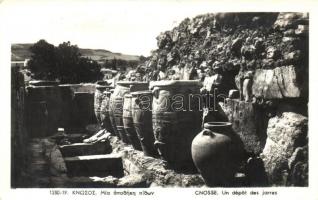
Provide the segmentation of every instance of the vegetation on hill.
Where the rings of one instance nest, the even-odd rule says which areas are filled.
[[[99,63],[104,63],[106,59],[107,60],[111,60],[116,59],[116,60],[135,61],[139,61],[139,56],[134,55],[130,55],[118,53],[115,53],[107,50],[101,49],[87,49],[79,48],[79,51],[83,57],[86,57],[96,61]],[[35,44],[30,43],[27,43],[23,44],[12,44],[11,49],[11,60],[14,61],[22,61],[26,59],[30,59],[31,57],[30,47]]]
[[[44,40],[40,40],[32,46],[30,48],[30,52],[32,53],[30,61],[28,63],[28,67],[32,74],[32,78],[36,79],[49,80],[58,80],[62,83],[73,83],[90,82],[94,82],[101,79],[103,75],[100,71],[100,65],[95,61],[91,59],[82,56],[77,46],[73,45],[69,42],[64,42],[56,47],[54,45],[50,44]]]
[[[55,47],[54,45],[50,44],[44,40],[41,40],[34,44],[12,44],[11,49],[11,61],[23,61],[26,59],[30,59],[28,69],[31,71],[32,75],[31,79],[36,79],[53,80],[57,79],[64,83],[90,82],[102,79],[103,75],[100,73],[100,69],[103,68],[111,69],[120,71],[124,74],[130,70],[136,68],[143,56],[128,55],[119,53],[114,53],[110,51],[102,49],[83,49],[79,48],[75,45],[71,45],[69,42],[65,42]]]

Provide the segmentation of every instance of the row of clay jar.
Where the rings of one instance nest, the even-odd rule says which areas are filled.
[[[202,131],[202,112],[199,105],[200,98],[189,98],[200,94],[201,83],[197,81],[156,81],[151,83],[137,82],[118,82],[114,90],[107,86],[96,86],[95,101],[95,112],[98,120],[102,127],[119,137],[124,143],[132,145],[134,149],[143,151],[146,156],[159,157],[167,162],[170,167],[177,170],[192,172],[197,169],[202,175],[208,186],[213,186],[218,185],[223,186],[230,185],[238,163],[237,155],[241,154],[241,150],[238,145],[231,130],[231,124],[227,122],[211,122],[205,124]]]

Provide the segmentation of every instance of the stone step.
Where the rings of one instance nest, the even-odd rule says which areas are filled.
[[[246,176],[245,173],[239,173],[239,172],[235,174],[233,182],[233,186],[236,187],[247,187],[248,185],[249,184]]]
[[[123,177],[119,178],[113,177],[114,176],[101,177],[93,176],[95,177],[80,176],[82,177],[75,176],[77,177],[69,177],[62,175],[63,176],[54,177],[50,177],[50,179],[51,187],[68,188],[145,188],[149,187],[149,184],[144,176],[140,174],[135,174],[131,175],[127,175]]]
[[[106,176],[110,175],[116,177],[123,177],[124,173],[122,159],[120,155],[121,154],[107,154],[105,155],[92,155],[82,156],[68,157],[64,157],[65,165],[66,163],[67,172],[68,176],[72,177],[75,176]]]
[[[108,154],[112,152],[112,148],[108,140],[104,142],[90,143],[77,143],[66,145],[60,145],[59,148],[63,157],[86,156],[84,155],[97,155]]]

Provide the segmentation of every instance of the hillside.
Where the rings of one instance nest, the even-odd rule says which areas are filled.
[[[139,56],[133,55],[129,55],[118,53],[114,53],[110,51],[102,49],[81,49],[80,47],[80,52],[84,57],[88,57],[94,60],[99,61],[107,59],[112,59],[114,58],[129,61],[135,61],[139,60]],[[31,53],[28,49],[34,44],[28,43],[26,44],[12,44],[11,49],[11,60],[20,61],[27,59],[31,57]]]
[[[257,75],[267,69],[283,70],[282,74],[288,74],[288,69],[297,74],[297,78],[285,80],[284,84],[268,84],[268,87],[281,98],[286,96],[291,97],[307,97],[308,75],[308,15],[301,13],[212,13],[204,15],[200,15],[192,19],[188,18],[184,20],[176,27],[169,31],[162,32],[157,38],[158,49],[154,50],[149,58],[144,64],[147,74],[144,75],[151,80],[168,79],[181,80],[198,79],[207,76],[213,75],[215,69],[218,69],[227,83],[224,89],[240,89],[240,81],[250,74],[255,75],[254,80],[254,87],[257,87],[258,82]],[[254,88],[254,96],[272,96],[271,92]],[[300,94],[295,95],[290,93],[291,88],[288,89],[289,83],[292,85],[297,85]],[[263,75],[260,75],[260,81]]]

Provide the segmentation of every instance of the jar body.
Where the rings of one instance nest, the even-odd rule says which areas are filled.
[[[113,135],[115,135],[115,133],[113,129],[113,127],[111,123],[110,114],[109,108],[110,98],[111,93],[109,91],[105,91],[103,94],[103,98],[101,103],[100,110],[101,127],[105,129]]]
[[[117,84],[115,88],[113,93],[110,98],[110,112],[112,124],[115,131],[120,138],[123,142],[129,144],[129,142],[128,138],[124,129],[123,120],[123,113],[124,95],[130,92],[142,90],[144,90],[148,88],[148,83],[142,82],[131,82],[123,81],[121,82],[117,82]]]
[[[201,174],[205,181],[208,186],[213,187],[220,186],[224,187],[231,186],[232,181],[236,170],[237,164],[235,156],[236,146],[233,142],[232,138],[230,137],[231,133],[230,129],[231,127],[231,123],[225,122],[214,122],[214,126],[218,126],[213,128],[213,122],[211,123],[204,123],[205,128],[195,137],[192,143],[192,157],[196,167]]]
[[[101,104],[104,97],[103,92],[106,91],[106,87],[104,86],[97,85],[95,90],[94,97],[94,111],[96,118],[98,124],[101,125],[101,123],[102,123],[100,114],[101,112]]]
[[[152,107],[152,118],[155,141],[155,146],[161,158],[168,162],[169,165],[174,168],[183,170],[187,169],[191,170],[196,170],[191,157],[191,143],[197,132],[200,130],[201,126],[202,112],[199,107],[200,103],[198,98],[191,98],[192,96],[199,95],[200,91],[200,86],[198,82],[194,81],[159,81],[153,83],[153,94],[154,92]]]
[[[130,144],[131,143],[134,149],[139,150],[141,150],[141,145],[138,137],[137,136],[133,122],[132,113],[132,98],[131,94],[126,94],[124,98],[123,113],[123,124],[126,134]]]
[[[151,108],[152,102],[152,95],[151,91],[138,91],[140,92],[135,92],[131,93],[132,95],[132,115],[134,127],[140,141],[141,147],[143,151],[144,155],[148,156],[157,157],[158,155],[156,150],[154,146],[154,141],[155,143],[152,125],[152,112]]]

